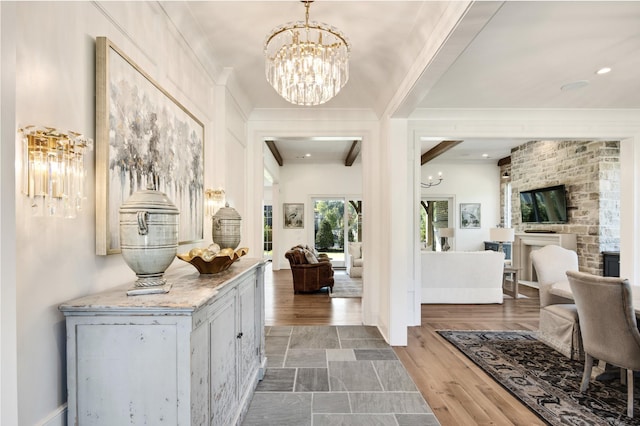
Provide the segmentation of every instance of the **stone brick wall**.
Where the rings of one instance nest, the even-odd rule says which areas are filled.
[[[511,164],[500,169],[500,173],[508,168],[511,182],[512,216],[512,225],[517,233],[527,229],[550,230],[560,233],[572,233],[577,235],[578,253],[581,271],[601,275],[603,266],[601,251],[619,251],[620,222],[619,217],[620,192],[619,142],[587,141],[531,141],[511,150]],[[567,224],[547,224],[521,223],[519,191],[564,184],[567,190],[568,220]]]

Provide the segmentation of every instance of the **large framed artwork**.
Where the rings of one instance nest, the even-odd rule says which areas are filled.
[[[460,203],[460,228],[464,229],[477,228],[481,227],[481,203]]]
[[[154,189],[165,193],[180,211],[178,243],[188,243],[203,240],[204,125],[192,114],[119,49],[105,37],[96,37],[96,254],[101,255],[119,253],[119,207],[136,191]]]
[[[283,215],[284,213],[283,221],[285,229],[304,229],[304,203],[283,203]]]

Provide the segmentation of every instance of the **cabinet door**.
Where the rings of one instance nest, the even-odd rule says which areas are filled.
[[[240,332],[242,336],[240,340],[240,370],[239,374],[240,382],[240,389],[244,389],[247,384],[246,382],[249,377],[251,372],[255,370],[259,354],[258,334],[256,328],[256,311],[255,307],[256,299],[256,282],[255,275],[241,283],[238,289],[240,312]]]
[[[152,323],[131,324],[122,320],[118,323],[107,318],[103,324],[95,323],[80,324],[76,326],[76,354],[77,388],[69,393],[77,402],[77,410],[69,413],[69,424],[94,425],[157,424],[180,424],[179,417],[180,405],[178,384],[180,363],[178,347],[179,333],[177,324]],[[130,323],[138,319],[130,318]]]
[[[209,341],[211,357],[210,375],[211,391],[211,399],[210,404],[211,408],[209,425],[226,425],[231,424],[231,419],[237,407],[238,401],[238,396],[237,334],[236,292],[232,291],[222,298],[209,322]]]

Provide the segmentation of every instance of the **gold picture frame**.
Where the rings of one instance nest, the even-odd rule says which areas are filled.
[[[180,213],[178,238],[180,245],[203,240],[204,216],[203,190],[204,184],[204,125],[190,112],[146,73],[130,58],[105,37],[96,37],[96,242],[96,254],[103,255],[119,253],[119,207],[134,192],[151,188],[163,192],[176,206]]]

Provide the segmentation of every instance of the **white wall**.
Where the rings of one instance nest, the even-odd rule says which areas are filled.
[[[0,178],[1,194],[10,194],[0,199],[0,424],[13,425],[18,424],[17,371],[17,345],[16,274],[17,268],[16,255],[16,235],[15,222],[16,208],[14,195],[15,189],[15,146],[11,142],[15,137],[15,84],[16,62],[15,22],[16,6],[14,2],[0,2],[0,84],[0,140],[4,142],[0,144]]]
[[[428,182],[428,176],[437,176],[438,172],[442,172],[444,178],[440,185],[421,189],[421,197],[455,196],[455,205],[451,206],[453,210],[453,223],[449,226],[454,228],[454,238],[450,239],[451,250],[464,251],[484,250],[484,241],[489,241],[489,229],[500,223],[500,175],[496,160],[487,160],[487,164],[449,164],[445,163],[437,164],[427,163],[421,167],[422,182]],[[460,229],[460,203],[481,203],[481,228],[475,229]]]
[[[245,197],[246,176],[247,172],[246,155],[246,127],[244,119],[241,112],[231,97],[227,95],[225,111],[227,133],[225,139],[225,182],[224,184],[226,200],[232,208],[235,208],[243,218],[248,214]],[[227,165],[233,165],[228,168]]]
[[[214,153],[213,115],[215,110],[213,78],[202,67],[155,3],[137,2],[17,2],[16,48],[17,54],[15,126],[30,124],[54,126],[64,130],[71,129],[94,137],[95,36],[106,36],[128,55],[144,70],[205,124],[205,152]],[[56,306],[69,299],[133,281],[135,276],[119,255],[95,256],[94,166],[91,153],[86,163],[88,173],[86,209],[74,220],[31,217],[25,196],[16,192],[17,273],[16,286],[19,424],[65,424],[66,379],[64,319]],[[212,183],[211,156],[205,156],[205,182]],[[228,154],[234,159],[242,156],[242,147],[234,143]],[[241,129],[240,139],[246,140],[242,114],[235,114],[241,123],[233,127]],[[242,179],[242,167],[235,173],[226,173],[227,180]],[[233,186],[232,195],[244,202],[244,191]],[[2,167],[13,167],[14,160],[2,157]],[[18,161],[16,171],[17,178],[21,167]]]
[[[277,228],[278,247],[281,249],[273,253],[274,269],[290,269],[284,254],[289,248],[298,244],[304,244],[313,245],[313,235],[314,223],[312,197],[339,196],[354,197],[360,199],[362,195],[362,163],[358,162],[350,167],[335,164],[327,165],[300,164],[285,165],[279,169],[280,182],[279,189],[279,203],[305,203],[304,229],[283,229],[282,205],[278,206],[279,215],[274,215],[274,236]]]

